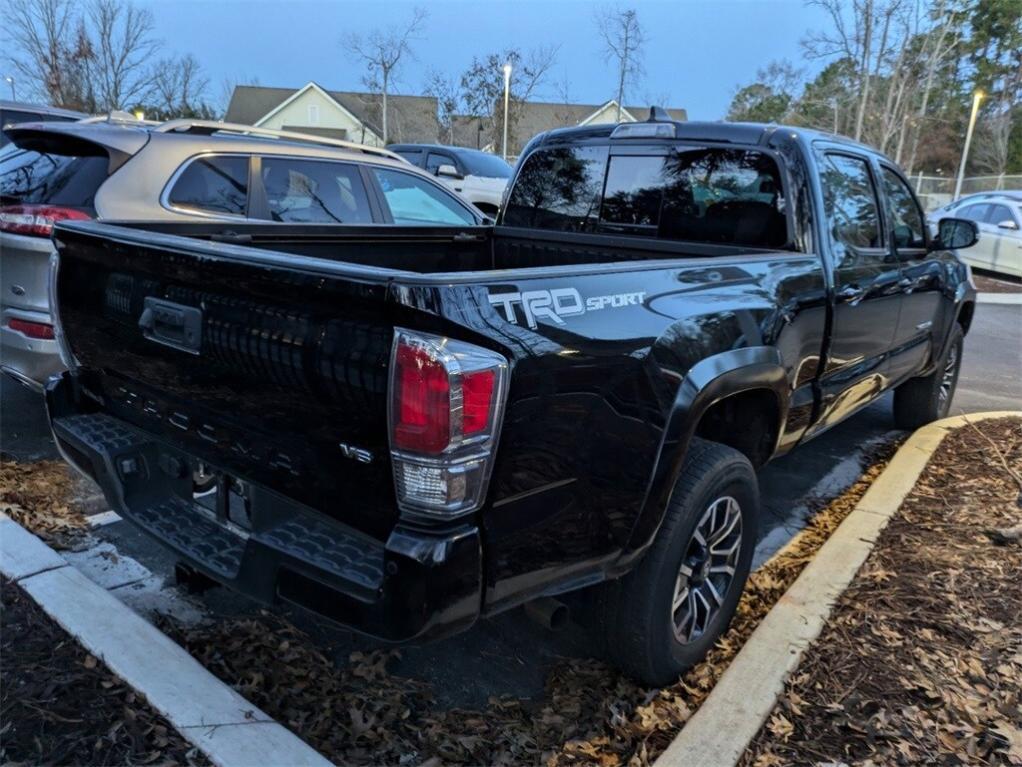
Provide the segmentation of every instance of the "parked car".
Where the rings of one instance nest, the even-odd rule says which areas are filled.
[[[972,267],[1000,274],[1022,278],[1022,191],[1004,191],[975,194],[965,197],[931,213],[928,219],[933,228],[943,216],[952,215],[974,221],[979,229],[979,242],[962,255],[963,260]]]
[[[41,122],[46,121],[71,122],[90,117],[85,113],[50,106],[30,104],[19,102],[0,100],[0,149],[6,146],[10,141],[2,129],[14,125],[27,122]]]
[[[472,203],[487,216],[495,219],[501,204],[502,198],[512,174],[512,167],[502,158],[490,153],[462,147],[426,144],[397,144],[387,147],[415,165],[434,175]]]
[[[312,238],[297,225],[169,223],[116,225],[71,220],[56,225],[53,279],[58,337],[71,370],[47,384],[47,402],[54,438],[67,459],[102,486],[110,506],[175,552],[185,573],[227,585],[258,600],[298,605],[386,641],[417,641],[461,631],[483,618],[539,598],[550,615],[560,595],[589,588],[592,625],[620,667],[649,685],[669,682],[706,652],[728,625],[750,570],[760,501],[755,468],[807,441],[894,389],[895,422],[910,429],[948,414],[976,299],[967,268],[953,252],[976,241],[975,224],[948,217],[933,240],[912,189],[895,163],[866,146],[801,128],[669,121],[657,111],[649,122],[556,130],[529,143],[496,227],[462,226],[411,234],[383,226],[374,235],[321,226]]]
[[[210,220],[227,224],[252,219],[303,224],[319,223],[429,225],[473,225],[483,222],[482,214],[423,171],[413,168],[389,151],[323,138],[206,121],[180,120],[156,125],[137,121],[107,121],[103,118],[82,123],[22,124],[5,131],[14,143],[0,155],[0,236],[2,296],[2,324],[0,328],[0,368],[25,383],[38,386],[51,374],[62,369],[51,323],[46,288],[47,264],[52,247],[49,239],[53,221],[86,218],[161,221]]]

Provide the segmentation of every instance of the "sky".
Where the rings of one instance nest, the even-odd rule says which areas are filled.
[[[557,61],[538,100],[559,101],[565,82],[571,102],[600,104],[614,96],[616,77],[612,63],[603,55],[593,19],[597,4],[578,0],[491,0],[428,2],[321,0],[142,0],[153,12],[157,36],[165,43],[166,53],[194,53],[210,79],[209,98],[219,101],[225,80],[279,87],[299,87],[311,80],[332,90],[361,90],[363,70],[340,45],[343,34],[403,23],[417,4],[430,14],[414,50],[416,59],[403,66],[395,92],[417,94],[432,69],[458,78],[474,58],[515,45],[523,50],[542,45],[559,45]],[[690,119],[722,119],[737,87],[754,79],[757,69],[778,58],[801,62],[800,40],[807,30],[825,24],[820,11],[799,0],[678,0],[671,2],[634,0],[625,7],[635,7],[647,38],[644,58],[645,76],[625,102],[644,104],[649,98],[670,97],[665,106],[687,108]]]

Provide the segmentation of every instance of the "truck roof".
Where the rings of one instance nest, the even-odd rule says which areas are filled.
[[[845,144],[875,154],[881,154],[876,149],[841,135],[807,128],[766,123],[709,121],[670,121],[675,127],[675,137],[671,139],[647,139],[652,142],[679,140],[696,141],[707,141],[753,145],[765,143],[768,137],[779,131],[806,141],[823,140]],[[609,138],[618,124],[600,124],[575,127],[555,129],[539,135],[534,140],[536,146],[555,143],[566,143],[591,139]]]

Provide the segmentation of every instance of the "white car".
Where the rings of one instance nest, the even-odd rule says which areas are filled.
[[[395,144],[387,147],[413,164],[433,174],[490,218],[495,218],[501,204],[504,192],[512,175],[512,167],[500,157],[483,151],[461,147],[433,144]]]
[[[948,217],[964,218],[975,222],[979,230],[979,240],[974,246],[960,253],[960,257],[974,268],[1011,276],[1022,278],[1022,192],[1009,191],[984,193],[962,198],[928,214],[928,222],[935,228],[940,219]]]

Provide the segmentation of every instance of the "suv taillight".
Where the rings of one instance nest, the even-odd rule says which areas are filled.
[[[390,445],[398,503],[404,513],[450,518],[475,511],[482,505],[492,468],[506,398],[508,362],[502,355],[484,348],[455,340],[396,328],[390,369]]]
[[[51,235],[54,222],[62,220],[89,220],[91,216],[77,209],[58,206],[38,204],[22,204],[16,205],[0,206],[0,231],[30,236],[47,237]]]

